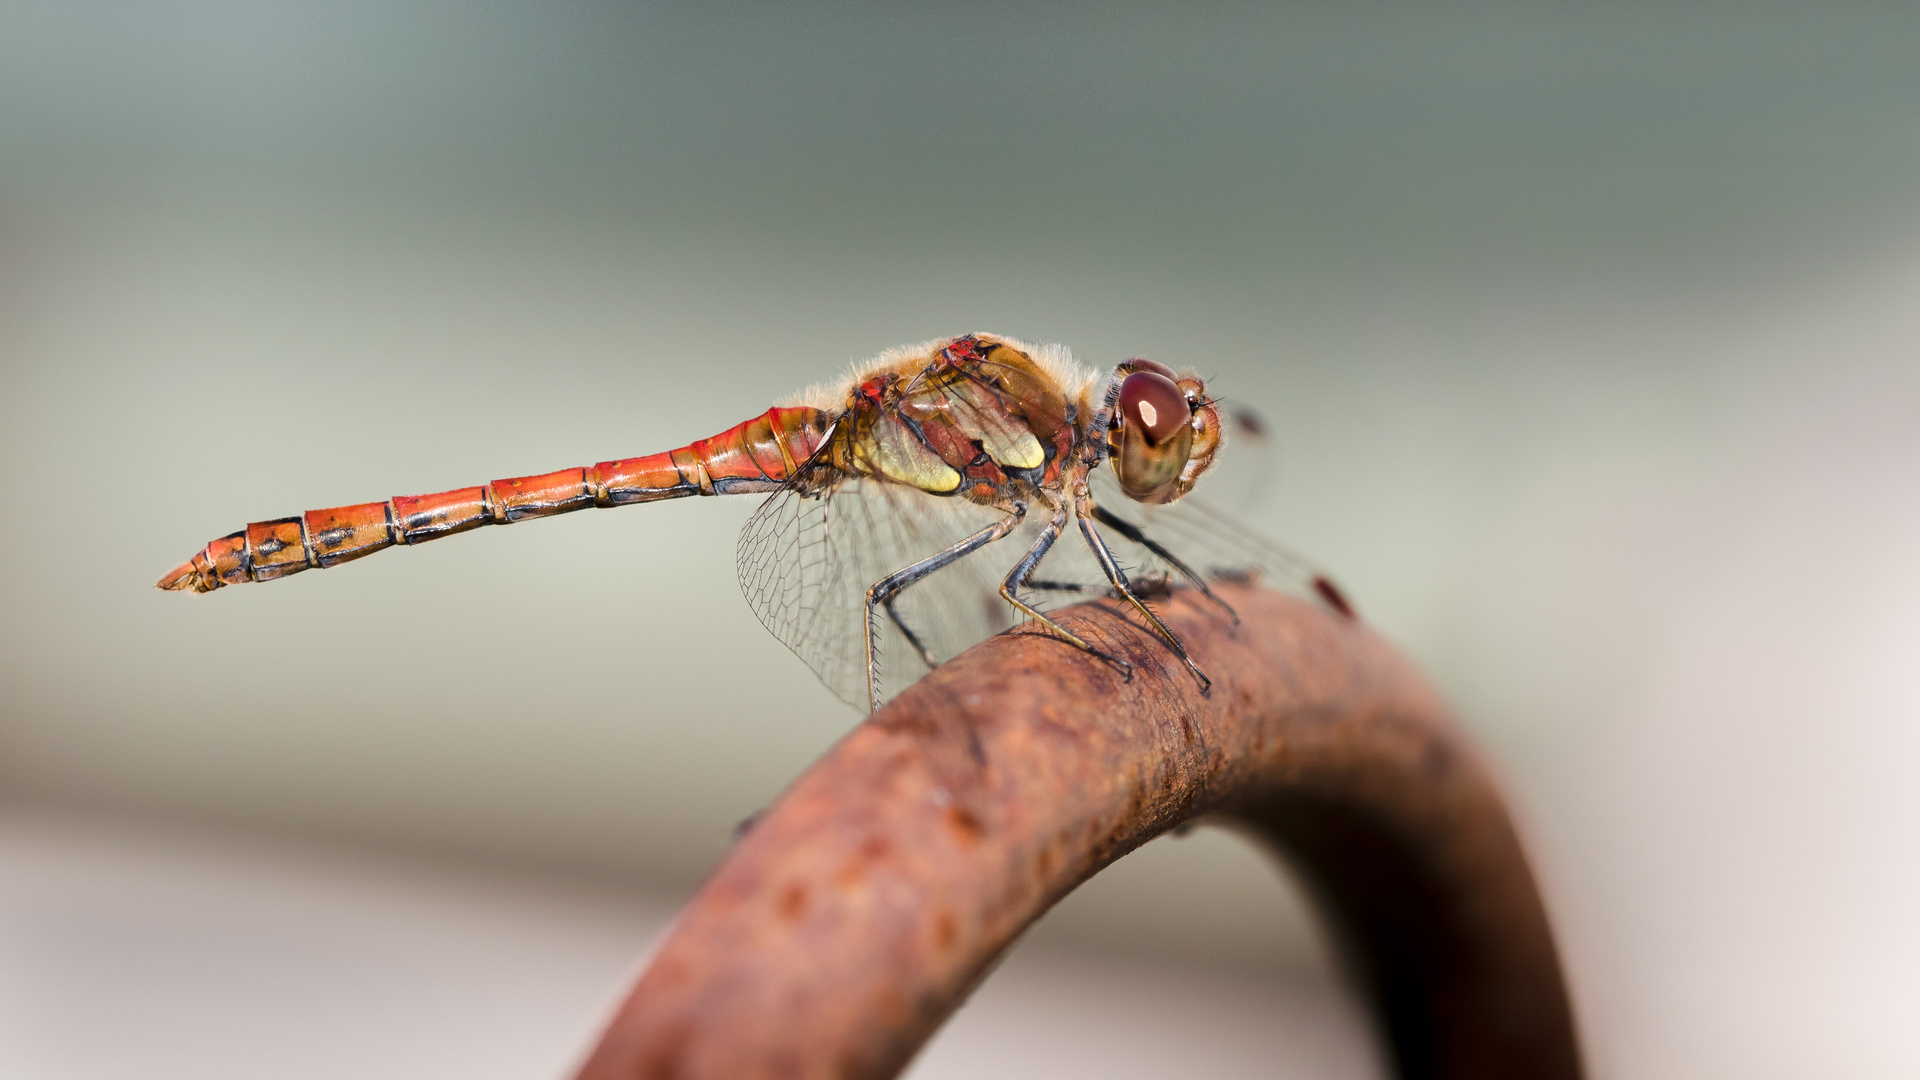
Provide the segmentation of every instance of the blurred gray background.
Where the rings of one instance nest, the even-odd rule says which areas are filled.
[[[229,1005],[298,1041],[322,991],[203,962],[209,952],[286,957],[222,937],[221,902],[267,923],[313,881],[417,900],[423,926],[531,889],[518,951],[469,979],[538,986],[570,956],[579,1006],[527,1055],[461,1063],[461,1076],[559,1072],[657,924],[755,811],[857,719],[756,623],[733,582],[733,538],[754,500],[692,500],[522,525],[198,599],[154,592],[150,583],[209,539],[254,520],[660,450],[715,432],[885,346],[974,329],[1064,343],[1101,365],[1138,354],[1199,368],[1276,430],[1270,493],[1247,516],[1337,574],[1367,616],[1429,670],[1502,772],[1550,895],[1596,1074],[1615,1078],[1920,1074],[1920,484],[1920,10],[1909,6],[1358,4],[1336,6],[0,5],[0,539],[0,1045],[0,1074],[114,1076],[118,1063],[75,1017],[175,1009],[165,1053],[141,1043],[144,1075],[208,1075]],[[961,1021],[1047,1075],[1117,1070],[1059,1045],[1113,978],[1047,975],[1126,963],[1144,988],[1288,987],[1299,1031],[1256,1009],[1214,1044],[1285,1034],[1279,1056],[1199,1062],[1197,1075],[1367,1075],[1379,1067],[1297,893],[1251,848],[1206,830],[1148,846],[1062,905]],[[409,1016],[437,982],[330,1032],[355,1075],[432,1075]],[[367,955],[329,1001],[391,976],[352,918],[316,899],[315,918]],[[1014,1065],[935,1046],[920,1075],[1015,1075]],[[281,1049],[263,1034],[231,1058],[246,1076]],[[609,927],[543,953],[540,927]],[[1016,975],[1043,989],[994,1013]],[[532,1020],[509,1005],[479,1039]],[[245,876],[286,860],[293,886]]]

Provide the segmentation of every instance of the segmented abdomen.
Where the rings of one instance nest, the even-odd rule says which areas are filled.
[[[312,511],[303,515],[256,523],[215,541],[156,583],[161,590],[207,592],[227,585],[271,580],[313,568],[325,568],[360,558],[395,544],[411,545],[492,524],[504,524],[596,506],[603,507],[683,497],[772,491],[814,454],[833,418],[819,409],[777,407],[720,434],[671,451],[422,496],[397,496],[385,501]]]

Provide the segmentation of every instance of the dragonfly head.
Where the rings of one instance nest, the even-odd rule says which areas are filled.
[[[1162,363],[1135,358],[1117,366],[1109,403],[1108,456],[1126,496],[1142,503],[1169,503],[1186,494],[1211,464],[1221,442],[1221,421],[1200,377],[1182,376]]]

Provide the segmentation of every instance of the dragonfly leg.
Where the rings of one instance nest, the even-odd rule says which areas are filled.
[[[1122,598],[1132,604],[1171,648],[1193,675],[1199,680],[1203,695],[1210,690],[1211,680],[1197,665],[1178,638],[1130,588],[1125,575],[1097,530],[1092,517],[1082,512],[1078,517],[1081,531],[1102,569]]]
[[[1120,599],[1117,590],[1110,585],[1098,585],[1086,583],[1036,579],[1029,579],[1023,586],[1030,590],[1070,593]],[[1143,598],[1170,595],[1171,586],[1164,574],[1155,574],[1143,579],[1129,579],[1129,584],[1135,593]]]
[[[1130,679],[1134,667],[1130,662],[1110,655],[1090,644],[1020,598],[1018,592],[1034,569],[1047,554],[1063,529],[1066,521],[1067,508],[1063,505],[1044,528],[1033,546],[1005,578],[999,591],[1003,598],[1024,614],[1045,626],[1050,632],[1078,648],[1104,661]]]
[[[885,599],[883,606],[888,616],[905,639],[930,670],[938,666],[938,662],[906,623],[897,610],[898,593]]]
[[[869,687],[870,711],[878,711],[880,692],[877,647],[879,630],[878,611],[884,607],[929,666],[933,663],[926,651],[893,611],[894,598],[908,586],[995,541],[1004,538],[1025,518],[1025,503],[1015,503],[1013,512],[1007,517],[964,538],[952,546],[883,578],[868,589],[866,596],[866,643],[865,656]]]
[[[1034,579],[1030,579],[1023,584],[1028,589],[1042,591],[1077,593],[1112,597],[1114,593],[1111,587],[1081,583]]]
[[[1094,519],[1111,528],[1126,539],[1145,548],[1187,579],[1204,595],[1225,610],[1237,625],[1240,620],[1234,609],[1214,593],[1202,577],[1162,545],[1146,536],[1140,528],[1109,512],[1097,504],[1092,504]]]

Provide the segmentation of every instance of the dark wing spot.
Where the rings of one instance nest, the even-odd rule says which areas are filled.
[[[1339,614],[1350,620],[1357,620],[1357,613],[1339,588],[1324,576],[1315,575],[1313,587],[1318,596]]]

